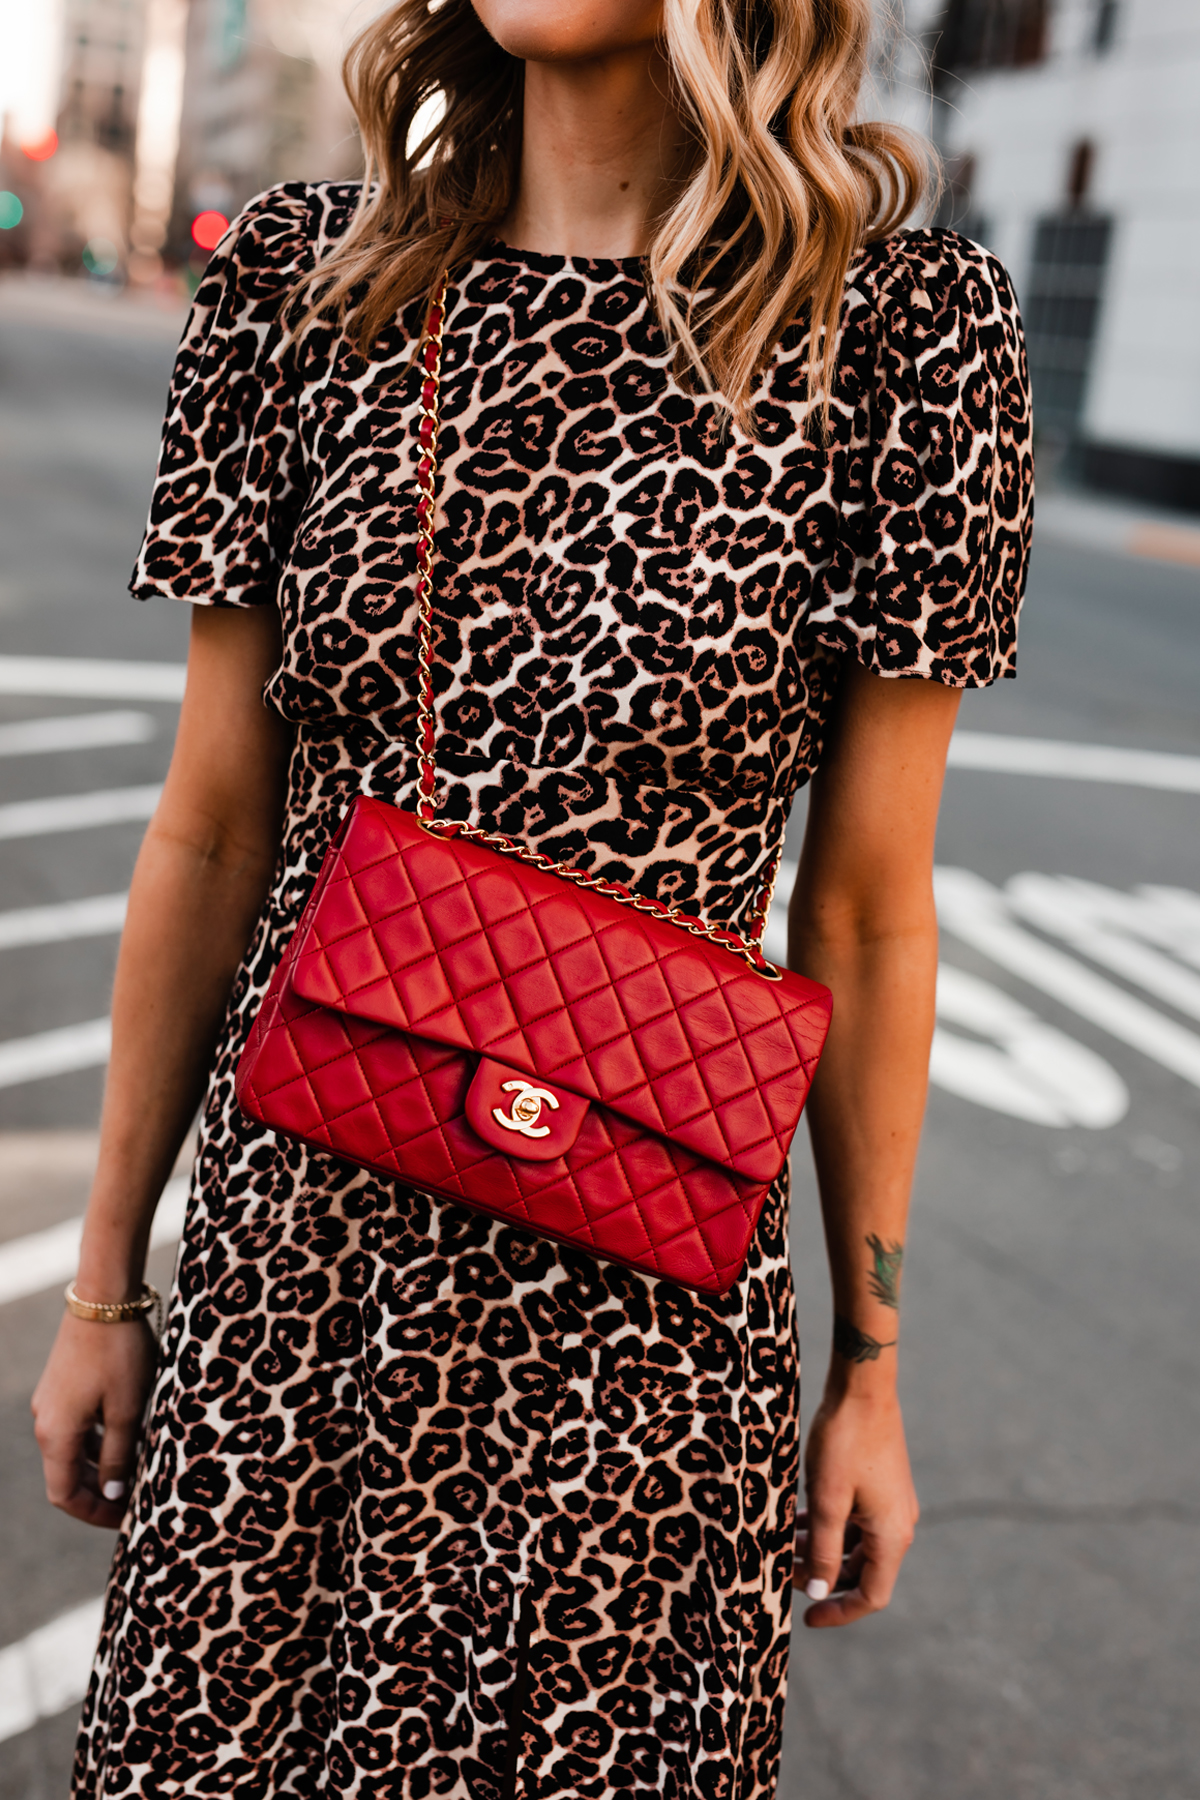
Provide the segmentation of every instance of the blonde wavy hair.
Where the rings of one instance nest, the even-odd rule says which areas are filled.
[[[869,0],[664,0],[664,50],[679,105],[695,139],[691,166],[667,210],[653,225],[646,263],[649,288],[683,380],[721,397],[740,423],[753,430],[751,394],[755,378],[784,331],[807,307],[813,332],[808,391],[828,403],[847,265],[863,243],[889,234],[908,216],[932,186],[928,148],[899,127],[853,120],[879,9]],[[515,197],[521,149],[523,63],[498,48],[467,0],[401,0],[359,34],[345,59],[344,78],[360,127],[366,160],[362,197],[348,233],[294,290],[296,331],[322,316],[343,319],[353,340],[365,353],[406,302],[431,295],[443,270],[469,263],[495,233]],[[410,143],[417,110],[440,93],[446,103],[441,121],[423,139]]]

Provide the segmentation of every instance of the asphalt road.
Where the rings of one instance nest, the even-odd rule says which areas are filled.
[[[1197,1176],[1200,1162],[1200,786],[1200,761],[1100,782],[956,767],[949,773],[939,845],[948,976],[905,1282],[904,1393],[924,1520],[891,1611],[845,1633],[797,1634],[781,1800],[1188,1800],[1200,1796],[1200,1716],[1195,1705],[1200,1534]],[[124,892],[142,827],[137,818],[61,828],[52,812],[5,812],[26,802],[145,788],[163,778],[176,709],[160,697],[0,694],[0,1177],[0,1800],[62,1800],[74,1731],[70,1665],[91,1618],[72,1611],[101,1592],[109,1542],[44,1507],[26,1403],[60,1310],[58,1278],[14,1277],[14,1247],[79,1212],[103,1074],[100,1063],[30,1079],[33,1067],[89,1052],[75,1028],[104,1019],[117,937],[98,913],[82,937],[79,914],[29,912]],[[9,301],[0,289],[0,683],[6,657],[90,658],[170,665],[185,656],[185,609],[138,605],[123,594],[141,525],[172,347],[174,322],[108,308]],[[1200,756],[1200,572],[1067,545],[1040,538],[1023,634],[1021,680],[965,702],[963,732]],[[799,1154],[794,1235],[812,1406],[829,1316],[813,1187]],[[7,726],[118,713],[125,722],[49,728],[89,742],[47,749],[47,728],[5,734]],[[40,1239],[41,1269],[62,1253]]]

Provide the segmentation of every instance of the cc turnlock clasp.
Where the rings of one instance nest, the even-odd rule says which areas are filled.
[[[553,1093],[521,1080],[510,1080],[501,1084],[502,1091],[515,1093],[507,1113],[496,1107],[492,1109],[492,1115],[501,1126],[508,1130],[518,1132],[529,1138],[543,1138],[549,1135],[551,1126],[538,1124],[543,1103],[558,1111],[560,1102]]]
[[[590,1107],[587,1099],[565,1088],[556,1088],[533,1075],[485,1057],[480,1060],[466,1097],[465,1111],[469,1126],[479,1139],[509,1158],[550,1163],[567,1154],[575,1143]]]

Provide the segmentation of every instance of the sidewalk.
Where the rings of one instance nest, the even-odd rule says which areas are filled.
[[[1146,507],[1112,496],[1080,491],[1060,490],[1038,495],[1035,504],[1035,537],[1089,549],[1200,567],[1200,518],[1192,521],[1185,515]]]

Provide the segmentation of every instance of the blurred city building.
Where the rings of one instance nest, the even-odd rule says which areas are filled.
[[[144,49],[145,0],[62,0],[60,7],[47,6],[42,30],[55,33],[56,105],[37,137],[13,136],[6,123],[3,157],[5,182],[22,202],[24,231],[15,251],[18,258],[40,267],[110,277],[123,261],[130,223],[134,151]]]
[[[188,11],[185,73],[174,206],[169,243],[177,257],[189,253],[192,222],[203,212],[231,217],[255,194],[278,180],[352,177],[360,168],[360,149],[354,121],[341,81],[341,61],[349,38],[379,7],[348,0],[191,0]]]
[[[896,112],[932,132],[945,157],[947,182],[939,218],[994,249],[1013,273],[1027,326],[1042,477],[1060,471],[1095,488],[1193,512],[1200,511],[1200,338],[1194,322],[1200,255],[1200,3],[1185,0],[908,0],[906,25],[928,54],[929,88],[911,59],[902,59],[890,93]]]
[[[276,181],[354,174],[359,165],[358,138],[341,82],[341,59],[352,32],[379,8],[373,0],[30,0],[37,22],[23,56],[48,64],[38,78],[52,90],[44,124],[26,125],[14,107],[6,111],[0,157],[0,241],[0,266],[26,266],[107,280],[151,283],[169,269],[202,261],[230,217],[254,194]]]
[[[895,0],[890,9],[879,0],[885,28],[876,65],[877,107],[933,136],[945,159],[946,183],[938,217],[995,250],[1013,273],[1028,329],[1042,483],[1056,475],[1161,505],[1200,512],[1200,338],[1192,324],[1200,263],[1200,0]],[[181,269],[195,277],[227,221],[258,191],[278,180],[352,176],[360,166],[359,143],[339,73],[346,45],[385,0],[2,0],[32,75],[24,85],[46,96],[34,104],[0,66],[0,104],[11,110],[0,147],[0,267],[30,265],[115,282],[178,282]]]

